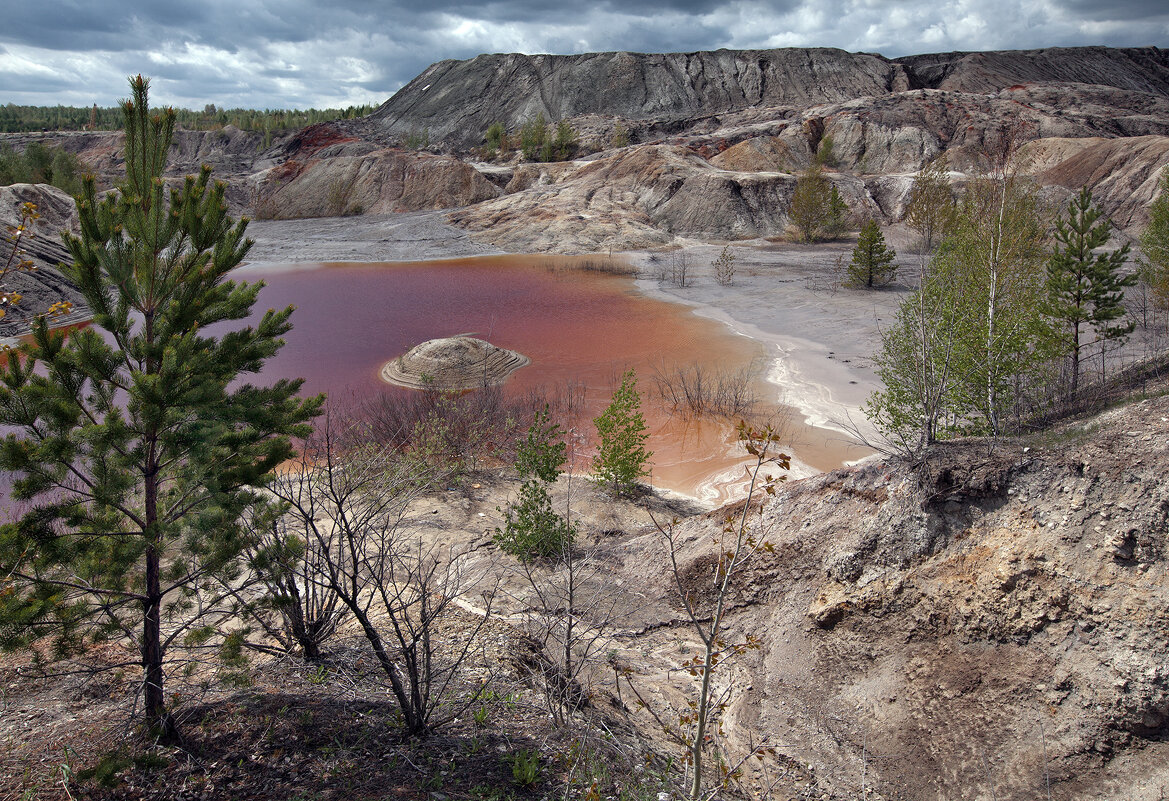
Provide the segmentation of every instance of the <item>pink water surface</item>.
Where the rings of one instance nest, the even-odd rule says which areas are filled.
[[[264,368],[265,379],[304,377],[306,393],[326,392],[332,395],[392,391],[378,378],[382,365],[424,340],[468,333],[528,356],[532,363],[511,376],[506,387],[517,392],[539,385],[552,390],[570,380],[586,387],[581,429],[605,406],[617,378],[628,367],[637,371],[654,454],[652,480],[656,484],[692,494],[727,494],[709,486],[711,477],[741,463],[730,421],[696,422],[673,415],[655,399],[652,377],[657,368],[698,363],[710,370],[732,369],[758,361],[760,345],[680,306],[641,296],[629,278],[572,269],[569,262],[536,256],[504,256],[473,259],[399,264],[248,267],[238,277],[265,281],[256,310],[296,305],[286,347]],[[821,443],[807,447],[800,457],[819,467],[833,467],[843,460],[838,450]]]

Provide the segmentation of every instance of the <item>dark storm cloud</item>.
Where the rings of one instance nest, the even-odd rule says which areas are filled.
[[[1169,5],[1163,0],[1115,0],[1111,2],[1098,2],[1098,0],[1063,0],[1055,4],[1068,10],[1071,14],[1095,21],[1104,20],[1126,21],[1154,20],[1159,18],[1163,23],[1169,19]]]
[[[534,20],[540,19],[550,23],[563,19],[568,12],[563,0],[493,0],[489,2],[470,2],[466,0],[452,0],[448,2],[429,3],[429,8],[470,18],[502,21]],[[677,12],[688,15],[701,15],[711,13],[726,4],[721,0],[641,0],[637,2],[616,2],[604,0],[604,2],[590,3],[586,9],[573,9],[573,14],[586,13],[608,15],[614,13],[628,14],[643,17],[652,17],[667,12]]]
[[[49,12],[43,4],[29,3],[18,5],[8,17],[4,40],[49,49],[88,49],[117,50],[141,47],[146,41],[190,41],[234,49],[263,41],[302,42],[342,31],[433,32],[443,15],[494,24],[518,23],[579,29],[584,22],[618,16],[657,20],[668,14],[691,17],[714,13],[726,5],[720,0],[643,0],[631,2],[599,2],[573,11],[569,18],[563,0],[496,0],[488,3],[465,0],[437,0],[418,6],[414,4],[391,5],[350,0],[331,3],[327,9],[307,0],[238,2],[218,0],[126,3],[122,0],[95,0],[81,3],[74,0]],[[645,30],[645,41],[654,41],[652,28]],[[771,4],[774,9],[788,4]]]
[[[1169,19],[1164,0],[1123,0],[1109,5],[1098,0],[659,0],[598,0],[567,7],[563,0],[413,0],[336,0],[328,5],[309,0],[63,0],[19,4],[7,12],[0,36],[0,102],[110,104],[126,94],[125,75],[141,72],[154,77],[152,98],[177,105],[320,106],[382,101],[437,59],[468,58],[483,52],[689,51],[725,47],[827,46],[879,52],[889,56],[955,50],[1022,48],[1085,44],[1169,46]]]

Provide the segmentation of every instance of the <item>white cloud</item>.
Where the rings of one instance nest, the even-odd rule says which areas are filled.
[[[566,10],[561,0],[431,0],[421,3],[334,0],[327,10],[311,0],[137,0],[85,0],[63,15],[52,3],[21,3],[8,12],[0,37],[0,102],[110,106],[127,93],[125,75],[141,72],[155,75],[153,99],[181,106],[317,107],[381,102],[435,60],[471,57],[482,52],[580,52],[623,49],[650,52],[708,49],[819,46],[880,52],[890,57],[927,52],[1098,44],[1169,46],[1169,12],[1164,0],[846,0],[599,0]]]

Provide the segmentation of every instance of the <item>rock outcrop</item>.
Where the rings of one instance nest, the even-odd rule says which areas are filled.
[[[970,92],[995,92],[1015,84],[1054,83],[1092,84],[1136,92],[1169,95],[1169,54],[1157,48],[1057,47],[1022,51],[965,52],[908,56],[894,60],[905,67],[915,88],[930,88]]]
[[[40,216],[21,239],[17,261],[27,258],[36,269],[10,272],[5,281],[4,291],[22,294],[22,300],[17,306],[9,308],[0,322],[0,338],[9,338],[26,333],[33,317],[43,313],[53,304],[67,302],[74,305],[73,312],[66,317],[59,318],[57,322],[73,322],[88,318],[89,310],[84,305],[76,288],[66,280],[56,268],[58,264],[69,259],[69,253],[62,241],[60,232],[66,230],[76,235],[80,232],[75,202],[65,192],[47,185],[16,184],[0,187],[0,225],[5,235],[0,247],[0,263],[7,261],[11,253],[10,229],[20,224],[22,206],[26,203],[34,203]]]
[[[455,392],[501,384],[515,371],[531,363],[528,357],[463,333],[457,336],[425,341],[384,365],[380,374],[383,380],[389,383],[413,389]]]
[[[1169,164],[1169,136],[1140,136],[1127,138],[1079,140],[1084,145],[1076,148],[1067,157],[1035,173],[1041,184],[1060,186],[1074,191],[1083,186],[1091,187],[1096,201],[1107,211],[1115,224],[1123,228],[1142,226],[1148,219],[1147,208],[1159,192],[1159,183],[1162,172]],[[1043,139],[1034,144],[1042,147]],[[1056,146],[1067,146],[1057,141]]]
[[[893,59],[826,48],[659,54],[595,53],[570,56],[499,54],[434,64],[367,118],[319,124],[279,138],[265,150],[259,136],[230,128],[209,132],[178,132],[171,156],[170,175],[193,172],[206,160],[228,184],[233,213],[279,219],[459,208],[450,219],[497,248],[569,253],[660,246],[680,237],[733,239],[784,235],[794,175],[808,167],[830,138],[829,176],[845,198],[854,219],[899,220],[914,172],[942,154],[957,179],[984,172],[1009,138],[1022,147],[1020,163],[1060,204],[1063,194],[1087,185],[1116,224],[1134,234],[1144,225],[1169,142],[1169,55],[1156,48],[1055,48],[1043,50],[922,55]],[[513,152],[493,157],[479,149],[488,125],[501,121],[513,134],[535,114],[571,122],[580,135],[574,162],[550,164],[524,162]],[[121,171],[119,133],[60,134],[60,142],[109,177]],[[630,133],[633,144],[613,141],[618,122]],[[406,148],[407,140],[430,142],[422,149]]]
[[[404,87],[368,118],[386,135],[401,137],[413,131],[427,130],[431,141],[464,148],[479,144],[488,125],[496,121],[515,128],[538,113],[553,121],[592,113],[635,120],[678,122],[681,129],[701,118],[752,107],[801,106],[881,94],[909,88],[906,72],[883,57],[824,48],[655,54],[615,52],[566,56],[509,54],[484,55],[465,61],[438,61]]]
[[[1022,168],[1061,191],[1087,184],[1120,227],[1142,226],[1164,159],[1160,141],[1169,136],[1169,56],[1156,49],[1056,48],[1036,51],[943,54],[892,59],[830,50],[721,51],[714,53],[645,55],[606,53],[564,57],[499,55],[433,65],[365,121],[363,131],[373,139],[426,129],[432,139],[458,151],[480,143],[487,125],[498,120],[513,130],[533,115],[579,122],[590,147],[603,149],[586,167],[523,165],[514,169],[500,198],[456,213],[451,219],[500,247],[572,252],[607,247],[646,247],[680,236],[729,239],[783,234],[794,173],[807,168],[826,137],[833,141],[832,177],[858,220],[872,215],[892,223],[902,213],[912,173],[944,153],[952,170],[976,174],[984,171],[1008,135],[1033,159]],[[642,144],[620,150],[605,150],[605,130],[596,130],[597,121],[622,121]]]
[[[797,178],[786,173],[720,170],[689,147],[650,145],[627,149],[606,158],[578,163],[574,170],[559,170],[556,177],[534,183],[520,192],[453,212],[449,219],[502,249],[596,252],[619,240],[625,247],[642,248],[667,243],[673,236],[725,240],[783,235],[788,223],[787,211]],[[855,214],[862,217],[881,213],[858,177],[834,173],[829,176]]]
[[[473,167],[452,156],[380,148],[368,142],[352,142],[324,148],[303,159],[290,159],[253,177],[256,215],[268,219],[283,219],[389,213],[465,206],[497,197],[502,191]]]

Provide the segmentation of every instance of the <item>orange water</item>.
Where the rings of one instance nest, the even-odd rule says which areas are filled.
[[[584,386],[584,408],[577,429],[591,434],[591,419],[603,409],[622,372],[631,367],[638,374],[653,455],[651,481],[656,485],[713,500],[725,498],[737,481],[728,477],[711,486],[712,477],[734,470],[744,459],[735,442],[733,425],[727,421],[689,420],[668,411],[657,398],[652,377],[656,368],[697,363],[714,372],[753,364],[762,369],[760,345],[678,305],[650,299],[638,293],[629,278],[575,270],[551,270],[548,256],[510,256],[442,261],[372,265],[326,265],[313,268],[247,268],[239,278],[266,281],[256,309],[296,305],[286,346],[264,369],[265,379],[305,377],[305,392],[360,393],[391,391],[378,379],[381,365],[424,340],[468,333],[529,356],[531,364],[511,376],[507,388],[522,391],[539,385],[552,390],[570,381]],[[835,440],[836,434],[796,425],[789,438],[800,459],[818,469],[830,469],[856,456]],[[776,387],[760,383],[760,396],[778,397]],[[772,404],[759,411],[784,416],[783,408]]]

